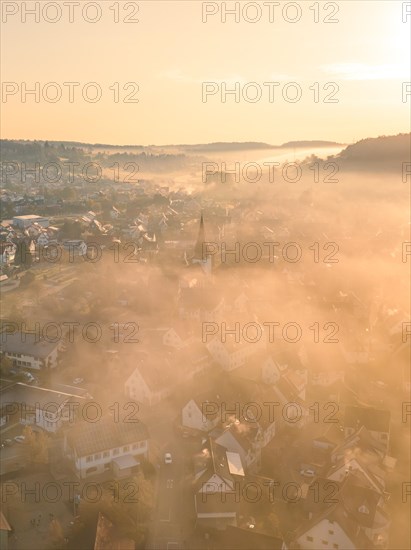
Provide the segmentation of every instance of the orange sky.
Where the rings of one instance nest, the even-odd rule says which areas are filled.
[[[403,1],[347,1],[319,3],[318,15],[309,7],[316,4],[310,0],[296,3],[238,2],[240,23],[228,14],[224,23],[223,3],[194,1],[99,2],[101,19],[93,24],[82,19],[81,10],[87,2],[82,0],[74,12],[74,22],[70,23],[68,6],[62,9],[60,22],[46,22],[56,16],[54,2],[40,1],[40,22],[30,15],[23,21],[23,3],[2,1],[2,138],[66,140],[120,144],[160,144],[220,141],[263,141],[275,144],[297,139],[322,139],[348,142],[370,136],[410,131],[410,96],[407,103],[402,102],[402,83],[410,80],[410,13],[407,24],[402,22]],[[97,103],[86,102],[80,90],[89,82],[97,82],[103,95]],[[32,94],[22,101],[22,87],[33,88],[39,81],[40,95],[38,103]],[[55,81],[63,94],[56,103],[47,102],[40,94],[45,93],[51,98],[57,89],[46,85]],[[238,104],[233,95],[221,96],[224,84],[228,89],[237,86],[240,92]],[[79,82],[74,89],[74,103],[69,102],[69,88],[63,82]],[[203,82],[214,82],[209,87],[215,94],[202,98]],[[136,7],[137,23],[124,23],[127,13],[132,17]],[[332,91],[338,102],[324,103],[323,98]],[[119,102],[114,101],[114,82],[119,82]],[[292,101],[298,91],[302,97],[298,102],[285,101],[283,91]],[[129,93],[140,102],[124,103],[123,99]],[[118,7],[120,22],[114,23],[115,12],[110,6]],[[86,15],[92,19],[97,12],[91,5]],[[133,84],[123,91],[124,84],[134,82],[139,86],[138,92]],[[235,7],[236,2],[225,2],[228,9]],[[324,23],[326,16],[339,22]],[[318,86],[319,102],[313,101]],[[255,94],[260,92],[262,97],[254,103]],[[33,7],[35,2],[26,1],[26,7]],[[210,13],[203,23],[205,9]],[[324,91],[324,84],[335,82]],[[301,18],[292,24],[287,19]],[[299,86],[286,86],[295,81]]]

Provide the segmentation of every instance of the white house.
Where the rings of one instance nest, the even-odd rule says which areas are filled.
[[[298,548],[305,550],[317,550],[320,548],[328,550],[358,550],[354,540],[338,522],[328,518],[324,518],[318,521],[313,520],[312,525],[309,525],[302,529],[303,532],[297,536],[296,541],[298,544]]]
[[[0,265],[9,265],[13,263],[14,262],[16,250],[17,248],[15,244],[11,242],[7,241],[0,243]]]
[[[240,506],[237,490],[238,486],[245,474],[240,455],[228,451],[209,438],[207,445],[203,448],[201,453],[195,456],[194,463],[194,500],[197,524],[204,527],[211,527],[223,530],[229,525],[236,525]]]
[[[58,365],[58,350],[60,345],[60,341],[54,342],[41,338],[38,334],[19,332],[8,334],[3,333],[0,342],[0,350],[12,361],[14,366],[39,370],[53,369]]]
[[[202,431],[207,432],[216,427],[220,419],[219,411],[215,411],[212,413],[207,411],[206,402],[200,402],[196,399],[191,399],[182,409],[182,425],[185,427]]]
[[[66,455],[71,461],[76,474],[80,479],[110,471],[114,477],[125,477],[131,475],[140,464],[141,459],[147,459],[149,447],[147,427],[141,422],[114,422],[112,417],[102,419],[95,422],[83,422],[75,426],[65,435],[64,448]]]
[[[258,442],[260,435],[260,428],[256,425],[249,423],[246,424],[236,420],[226,426],[228,427],[219,433],[211,433],[216,443],[230,451],[239,454],[244,465],[252,471],[256,470],[260,467],[261,459],[261,447]]]
[[[25,229],[34,223],[38,223],[41,226],[45,228],[49,226],[49,220],[48,218],[36,215],[22,215],[18,216],[14,216],[12,220],[13,225],[21,229]]]
[[[175,377],[170,363],[166,357],[160,358],[157,355],[141,359],[129,377],[126,379],[124,389],[125,395],[135,401],[151,406],[170,396],[178,382]]]
[[[66,422],[74,422],[75,418],[75,412],[82,403],[85,403],[85,396],[33,386],[22,383],[16,383],[3,389],[1,393],[2,413],[2,419],[3,423],[9,422],[13,423],[17,422],[24,425],[32,425],[51,433],[56,433]]]
[[[228,338],[226,342],[221,342],[221,338],[215,337],[206,344],[208,350],[215,361],[226,371],[231,371],[246,364],[247,360],[265,348],[265,343],[264,338],[260,338],[260,340],[253,343],[242,341],[237,343]]]

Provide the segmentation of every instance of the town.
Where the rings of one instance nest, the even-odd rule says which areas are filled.
[[[0,235],[1,343],[1,546],[13,550],[33,548],[260,549],[400,549],[407,538],[410,500],[410,318],[406,271],[410,269],[402,256],[408,230],[402,216],[361,209],[351,186],[369,186],[366,176],[359,184],[342,168],[339,189],[306,183],[273,187],[267,176],[255,187],[246,182],[201,182],[202,159],[197,154],[112,150],[80,144],[4,141],[1,197],[3,206]],[[98,181],[67,173],[52,183],[43,169],[23,173],[15,166],[67,162],[98,163],[102,170]],[[143,178],[134,183],[113,179],[109,167],[125,161],[138,164]],[[191,192],[179,185],[176,174],[197,169],[198,176]],[[337,216],[330,201],[330,192],[336,201],[346,201]],[[369,268],[372,262],[385,265],[381,277]],[[261,252],[242,252],[251,244]],[[398,136],[373,140],[400,140],[409,138]],[[270,242],[280,247],[271,252]]]

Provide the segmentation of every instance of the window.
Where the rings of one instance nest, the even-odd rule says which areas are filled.
[[[135,443],[132,445],[132,449],[134,450],[138,448],[139,444]]]
[[[115,448],[114,450],[113,448],[113,455],[118,455],[119,453],[119,448]]]
[[[314,538],[313,540],[313,537],[309,536],[305,537],[307,538],[307,541],[312,542],[313,542]]]
[[[123,447],[123,452],[128,452],[130,448],[129,445],[127,445]]]
[[[94,459],[97,460],[101,458],[101,453],[97,453],[94,455]]]
[[[92,461],[93,459],[93,457],[92,456],[88,456],[87,455],[86,460],[87,463]]]
[[[106,458],[110,456],[110,453],[108,451],[104,451],[103,454],[103,458]]]

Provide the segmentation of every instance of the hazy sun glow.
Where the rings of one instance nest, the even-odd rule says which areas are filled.
[[[403,23],[403,2],[395,1],[319,3],[318,22],[309,2],[301,2],[301,19],[295,23],[284,21],[280,7],[273,22],[269,21],[267,8],[260,2],[262,17],[257,23],[249,23],[241,16],[238,24],[230,15],[223,21],[221,4],[211,2],[212,9],[219,5],[218,12],[203,21],[202,2],[139,2],[138,24],[113,23],[113,13],[105,1],[102,19],[93,25],[80,20],[70,24],[65,17],[54,25],[43,21],[22,23],[19,14],[9,17],[3,25],[3,45],[1,55],[3,82],[16,82],[19,91],[2,102],[2,136],[12,138],[49,138],[114,143],[191,143],[201,141],[233,141],[252,140],[276,143],[308,136],[345,142],[367,135],[389,134],[408,130],[409,106],[401,100],[402,82],[410,81],[410,17]],[[98,103],[87,103],[80,98],[71,104],[64,95],[57,103],[35,102],[32,95],[22,104],[20,92],[24,81],[30,90],[36,81],[43,85],[49,82],[62,82],[100,83],[104,93]],[[241,99],[237,104],[232,96],[223,104],[220,93],[223,82],[228,88],[238,82],[242,89],[248,82],[256,82],[264,92],[263,82],[280,82],[275,103],[269,103],[267,94],[254,104]],[[337,104],[325,104],[322,99],[314,105],[312,87],[317,81],[320,87],[332,81],[338,85]],[[288,82],[298,82],[303,95],[297,104],[282,101],[282,88]],[[138,103],[123,103],[125,92],[132,93],[134,88],[122,89],[129,81],[139,85]],[[211,82],[218,84],[218,93],[202,102],[202,82]],[[327,24],[322,21],[335,9],[339,9],[333,17],[337,22]],[[389,105],[390,116],[382,118],[379,105]],[[117,82],[122,97],[115,103],[113,85]],[[62,36],[70,37],[69,47]],[[154,118],[163,122],[153,125]],[[226,2],[228,9],[236,4]]]

